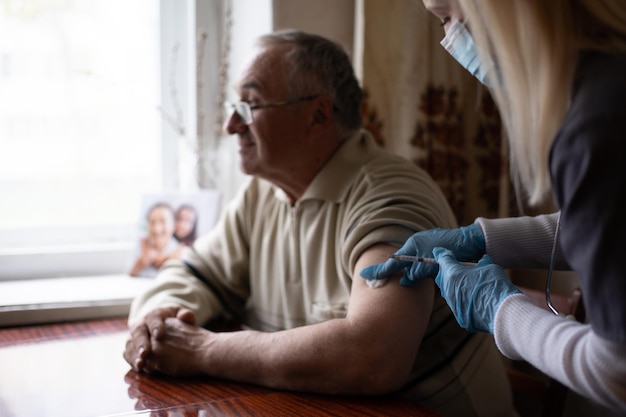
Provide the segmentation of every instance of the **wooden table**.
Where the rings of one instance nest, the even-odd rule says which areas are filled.
[[[0,329],[0,417],[64,417],[133,416],[167,417],[250,416],[410,416],[437,417],[433,413],[405,400],[392,397],[373,398],[324,396],[283,391],[257,386],[204,378],[188,379],[148,376],[132,371],[122,356],[127,333],[124,319]]]

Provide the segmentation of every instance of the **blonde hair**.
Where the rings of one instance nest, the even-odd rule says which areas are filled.
[[[579,50],[584,49],[611,51],[626,51],[626,1],[622,0],[458,0],[479,50],[481,62],[493,62],[498,71],[490,71],[489,80],[494,98],[498,104],[510,146],[511,173],[518,193],[525,192],[531,205],[543,202],[550,192],[549,154],[552,143],[562,123],[568,109]]]

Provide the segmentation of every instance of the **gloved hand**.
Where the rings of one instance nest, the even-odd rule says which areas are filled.
[[[481,229],[476,223],[455,229],[446,229],[438,228],[423,231],[413,234],[395,254],[425,257],[433,257],[432,250],[435,246],[449,248],[460,261],[476,261],[485,253],[485,239]],[[383,280],[406,268],[399,283],[404,286],[412,286],[424,278],[434,278],[438,272],[438,265],[419,262],[401,261],[391,258],[384,263],[372,265],[361,270],[360,275],[368,281]]]
[[[483,331],[493,334],[493,328],[496,313],[504,298],[522,292],[513,285],[503,268],[495,264],[489,255],[484,255],[476,266],[464,266],[458,263],[451,251],[443,248],[434,248],[433,253],[439,264],[439,272],[435,280],[441,291],[443,297],[450,307],[460,326],[472,332]]]

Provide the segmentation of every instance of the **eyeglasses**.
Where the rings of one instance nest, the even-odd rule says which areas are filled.
[[[244,101],[234,102],[225,102],[224,105],[230,111],[235,111],[239,115],[246,125],[250,125],[253,121],[253,115],[252,111],[258,109],[279,107],[302,102],[312,100],[320,96],[319,94],[315,95],[306,96],[295,99],[271,103],[251,105],[250,103]]]

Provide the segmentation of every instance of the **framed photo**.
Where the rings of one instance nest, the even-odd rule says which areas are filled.
[[[141,216],[138,223],[137,238],[137,245],[129,274],[133,276],[150,277],[156,276],[159,269],[167,259],[179,258],[184,248],[193,244],[198,237],[208,232],[216,224],[220,210],[220,196],[218,190],[202,190],[194,193],[173,193],[147,194],[142,197]]]

